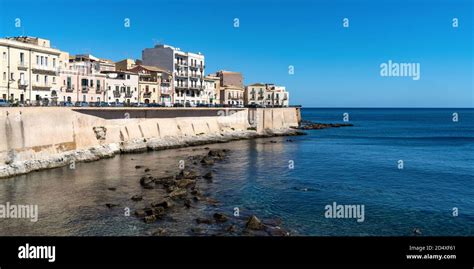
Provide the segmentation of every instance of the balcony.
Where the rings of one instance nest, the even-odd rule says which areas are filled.
[[[48,66],[42,65],[36,65],[32,67],[32,72],[35,74],[39,74],[50,75],[54,76],[58,73],[56,69]]]
[[[180,89],[188,89],[188,85],[186,84],[182,84],[180,85],[176,85],[175,88]]]
[[[84,93],[88,93],[90,89],[90,88],[86,86],[82,86],[81,88],[81,92]]]
[[[18,69],[21,70],[25,70],[25,72],[28,68],[28,64],[24,62],[20,61],[19,63],[18,61]]]
[[[187,78],[188,77],[188,73],[184,72],[176,72],[175,75],[177,77],[182,77]]]
[[[190,88],[194,90],[201,90],[204,88],[202,86],[194,85],[193,84]]]
[[[125,98],[131,98],[132,96],[132,92],[126,92],[125,94]]]
[[[151,98],[151,94],[153,93],[149,92],[146,92],[144,93],[143,94],[143,98]]]
[[[20,79],[19,81],[18,79],[18,88],[23,89],[27,87],[28,85],[28,81],[24,79]]]
[[[63,86],[61,87],[61,91],[70,92],[68,93],[74,92],[74,86],[68,85],[70,86]]]
[[[100,94],[104,92],[106,90],[104,88],[98,87],[97,87],[95,92],[97,93],[95,94]]]
[[[121,93],[118,91],[113,91],[113,95],[116,99],[117,98],[121,97]]]

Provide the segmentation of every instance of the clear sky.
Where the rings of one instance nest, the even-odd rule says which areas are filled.
[[[473,0],[326,0],[245,0],[163,1],[141,0],[81,0],[69,1],[47,0],[0,0],[0,36],[30,35],[50,39],[54,47],[72,53],[90,53],[98,57],[119,60],[126,58],[140,58],[142,49],[159,42],[175,46],[187,51],[204,53],[206,57],[206,74],[222,69],[243,72],[245,84],[268,82],[285,85],[290,92],[291,103],[311,107],[474,107],[473,79],[474,75]],[[420,80],[414,80],[410,77],[381,77],[380,65],[390,60],[396,63],[420,63]],[[343,18],[349,18],[349,28],[343,28]],[[123,27],[125,18],[130,18],[130,28]],[[15,18],[21,19],[21,28],[15,28]],[[453,18],[458,18],[459,27],[452,27]],[[234,27],[234,18],[239,18],[239,27]],[[294,66],[294,74],[289,74],[289,65]]]

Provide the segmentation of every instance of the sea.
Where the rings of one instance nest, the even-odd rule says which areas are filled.
[[[192,209],[171,213],[167,219],[148,224],[133,216],[133,211],[153,201],[152,190],[144,190],[138,182],[144,171],[135,166],[148,167],[155,176],[166,175],[178,169],[180,161],[194,154],[205,153],[204,146],[122,155],[89,163],[77,163],[75,169],[65,167],[42,171],[0,180],[0,203],[38,205],[38,221],[33,222],[29,219],[0,219],[0,236],[18,235],[105,236],[147,236],[159,228],[166,229],[168,235],[194,235],[190,230],[197,225],[194,219],[220,212],[232,217],[237,212],[243,216],[255,215],[262,219],[279,220],[280,226],[295,236],[413,236],[415,229],[417,236],[474,236],[474,109],[448,108],[443,109],[361,108],[302,108],[302,118],[309,121],[325,123],[350,123],[354,126],[304,131],[308,134],[303,136],[264,138],[211,145],[207,147],[230,149],[227,158],[212,167],[214,181],[202,188],[220,204],[212,206],[198,204]],[[348,210],[340,215],[328,213],[334,205],[349,208],[363,208],[363,218],[358,218]],[[145,200],[138,202],[131,201],[130,197],[137,194],[143,195]],[[203,231],[212,234],[215,228],[209,227]],[[105,203],[115,203],[117,207],[107,208]]]

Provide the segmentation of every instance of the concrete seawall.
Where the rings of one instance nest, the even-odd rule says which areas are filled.
[[[209,143],[224,142],[233,140],[264,136],[294,134],[292,127],[298,126],[301,117],[299,108],[232,109],[214,108],[191,109],[187,108],[95,108],[22,107],[18,108],[0,108],[0,177],[8,177],[33,171],[67,165],[77,161],[90,161],[113,156],[118,153],[135,152],[170,148]]]

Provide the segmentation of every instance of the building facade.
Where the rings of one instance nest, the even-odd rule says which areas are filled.
[[[195,106],[205,101],[204,88],[205,56],[200,53],[183,52],[178,48],[166,45],[157,45],[153,48],[147,48],[142,51],[142,61],[144,65],[158,66],[167,70],[170,70],[173,77],[174,97],[174,103],[179,103],[185,105]]]
[[[105,95],[106,89],[106,75],[101,72],[101,60],[91,55],[76,55],[69,57],[69,63],[65,64],[66,68],[60,71],[61,84],[59,96],[59,101],[63,103],[73,103],[77,102],[98,103],[106,101]],[[62,58],[66,56],[61,56]]]
[[[106,87],[105,98],[106,102],[113,103],[120,103],[127,104],[138,103],[139,95],[138,87],[139,83],[139,77],[137,73],[126,71],[102,71],[102,73],[106,75]]]
[[[217,71],[214,76],[219,78],[220,90],[220,104],[225,105],[235,106],[242,107],[244,104],[244,95],[243,78],[242,74],[238,72],[226,71]]]
[[[43,105],[49,104],[57,99],[57,94],[59,90],[59,81],[60,79],[58,70],[61,51],[50,47],[50,41],[45,39],[32,37],[13,37],[0,39],[0,99],[8,100],[13,103],[17,103]]]
[[[256,83],[246,86],[245,91],[245,105],[256,105],[265,107],[269,106],[274,107],[289,107],[289,94],[284,86],[277,86],[274,84],[270,84]]]

